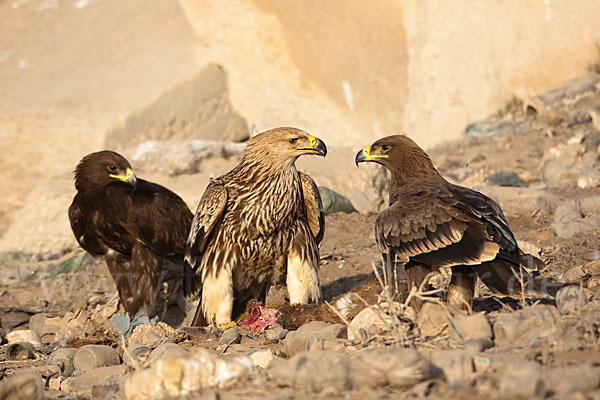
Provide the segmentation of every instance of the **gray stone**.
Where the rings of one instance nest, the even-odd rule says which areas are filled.
[[[447,334],[449,330],[446,317],[447,313],[445,308],[438,304],[430,303],[424,303],[418,314],[416,323],[419,330],[420,334],[426,337],[434,337]]]
[[[339,212],[351,213],[352,212],[357,212],[350,200],[338,193],[326,187],[319,187],[319,190],[323,205],[323,213],[328,214]]]
[[[541,398],[545,397],[546,391],[546,385],[543,374],[539,366],[532,362],[523,361],[518,363],[512,363],[501,368],[501,374],[499,386],[499,390],[505,398],[519,398],[526,399]]]
[[[583,215],[576,202],[563,202],[555,209],[553,220],[554,221],[550,228],[559,238],[569,238],[579,234],[590,232],[600,227],[600,216],[594,215]]]
[[[389,386],[397,388],[408,388],[414,386],[420,382],[434,378],[434,372],[431,363],[415,350],[407,349],[397,349],[388,351],[363,351],[356,354],[350,361],[350,371],[351,385],[355,388],[368,387],[377,388],[383,386]]]
[[[496,345],[529,346],[532,341],[553,334],[556,329],[556,322],[559,316],[558,310],[555,307],[547,305],[538,305],[528,308],[499,316],[494,323],[493,328]]]
[[[73,357],[73,364],[76,370],[81,371],[86,371],[101,367],[120,364],[120,357],[114,348],[104,345],[85,345],[79,349],[77,353]]]
[[[473,355],[466,351],[462,350],[429,350],[425,349],[418,352],[435,367],[438,371],[442,373],[446,381],[451,385],[458,385],[472,377],[476,373],[475,364],[473,359]]]
[[[264,331],[265,338],[268,340],[284,340],[288,333],[288,331],[278,324],[274,324]]]
[[[502,186],[507,187],[526,187],[529,185],[519,177],[515,172],[509,171],[499,171],[487,177],[488,182],[494,185]]]
[[[237,326],[233,326],[224,331],[219,341],[219,345],[223,345],[227,346],[240,343],[241,339],[241,335],[240,334],[239,329]]]
[[[319,321],[312,321],[303,325],[295,331],[288,332],[284,342],[284,348],[287,355],[291,357],[295,354],[309,349],[311,344],[318,341],[331,340],[342,337],[346,334],[346,326],[339,324],[330,324]]]
[[[178,359],[185,356],[188,352],[185,348],[180,345],[173,343],[164,343],[155,348],[150,355],[148,359],[148,363],[153,363],[158,360],[171,360]]]
[[[546,160],[543,167],[543,178],[545,183],[550,187],[572,187],[576,186],[583,189],[596,187],[600,185],[600,171],[591,166],[581,163],[567,161],[559,159]]]
[[[580,266],[573,267],[565,271],[561,276],[560,281],[564,283],[571,284],[579,284],[583,278],[585,278],[588,274],[584,269],[582,265],[578,265]]]
[[[509,120],[504,120],[502,121],[491,121],[477,122],[467,125],[465,132],[467,136],[479,138],[487,138],[514,132],[517,133],[523,133],[529,131],[529,127],[524,124]]]
[[[571,286],[566,286],[558,290],[556,294],[556,302],[558,310],[561,314],[566,314],[577,313],[583,307],[587,304],[588,301],[584,292],[579,286],[569,285]]]
[[[40,374],[28,371],[24,371],[4,379],[0,384],[0,399],[5,400],[42,400],[44,397],[44,382]]]
[[[322,351],[304,352],[297,354],[288,360],[280,359],[273,360],[270,367],[270,374],[277,383],[284,386],[288,386],[318,391],[328,388],[336,390],[344,390],[350,386],[350,371],[349,364],[350,360],[348,355],[342,352],[328,351]]]
[[[77,353],[78,349],[72,348],[61,348],[56,350],[49,356],[48,361],[48,365],[55,365],[59,367],[61,371],[61,375],[65,377],[71,376],[75,370],[75,367],[73,361],[73,356]]]
[[[112,365],[114,366],[109,366],[91,369],[85,372],[80,375],[65,379],[61,384],[61,391],[70,394],[91,397],[95,386],[113,386],[120,383],[125,375],[131,369],[126,365]]]
[[[458,343],[464,343],[470,340],[479,339],[479,340],[491,342],[492,338],[492,330],[488,320],[483,313],[474,313],[467,316],[460,316],[447,318],[451,330],[453,339]]]
[[[583,365],[556,368],[552,368],[544,372],[544,378],[547,387],[551,388],[557,398],[565,398],[566,395],[577,392],[586,392],[597,389],[600,385],[600,369],[589,364]]]

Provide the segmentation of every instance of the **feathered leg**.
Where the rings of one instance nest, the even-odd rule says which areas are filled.
[[[454,305],[462,309],[468,310],[472,308],[476,281],[476,275],[472,267],[460,266],[451,267],[452,273],[451,279],[447,293],[447,302]]]
[[[311,300],[318,304],[321,297],[321,289],[318,275],[319,261],[319,255],[318,248],[312,236],[303,232],[299,232],[296,236],[294,243],[287,257],[287,278],[286,283],[291,304],[307,304]],[[301,254],[305,255],[304,259]]]
[[[230,324],[234,298],[232,276],[231,271],[225,267],[219,270],[215,277],[211,272],[204,278],[202,293],[201,307],[207,323],[212,325],[223,326]]]

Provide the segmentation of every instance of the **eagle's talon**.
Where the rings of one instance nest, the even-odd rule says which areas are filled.
[[[217,325],[218,328],[222,330],[226,330],[232,327],[237,325],[235,321],[231,321],[231,322],[225,324],[221,324]]]

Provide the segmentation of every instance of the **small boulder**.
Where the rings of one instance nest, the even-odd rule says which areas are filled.
[[[0,399],[5,400],[44,400],[44,382],[41,376],[37,373],[28,371],[24,371],[4,379],[0,384]]]
[[[567,161],[559,159],[546,160],[543,167],[543,179],[547,186],[552,187],[571,187],[576,185],[582,189],[596,187],[600,185],[600,171],[591,166],[581,163]]]
[[[269,349],[264,349],[256,351],[249,355],[250,359],[255,367],[268,368],[272,362],[276,357],[273,351]]]
[[[65,379],[60,385],[61,391],[71,394],[88,397],[92,397],[92,393],[95,387],[112,386],[118,385],[129,370],[128,365],[115,365],[97,368],[88,370],[80,375]]]
[[[120,364],[120,357],[114,348],[104,345],[86,345],[81,347],[73,357],[73,364],[76,370],[84,372],[93,369],[101,367]]]
[[[248,356],[239,356],[221,355],[211,350],[203,348],[194,348],[183,356],[173,359],[159,359],[151,364],[149,368],[134,372],[125,379],[123,393],[126,400],[139,400],[160,399],[184,396],[209,388],[229,386],[237,380],[246,376],[252,372],[253,364]]]
[[[239,329],[236,325],[225,330],[222,335],[219,341],[219,346],[229,346],[233,344],[238,344],[241,340],[241,336],[239,330]]]
[[[442,305],[431,303],[424,303],[419,313],[417,319],[417,327],[419,328],[420,334],[426,337],[433,337],[448,334],[449,330],[446,317],[447,313]]]
[[[365,340],[378,334],[389,331],[393,325],[393,321],[389,315],[383,311],[379,305],[371,305],[360,311],[352,320],[349,326],[348,333],[348,339],[353,341],[356,340]]]
[[[327,340],[334,340],[343,336],[346,334],[346,326],[339,324],[330,324],[319,321],[312,321],[305,324],[296,330],[288,333],[285,339],[284,344],[285,351],[288,356],[292,356],[297,353],[308,350],[312,342]]]
[[[270,374],[277,383],[283,386],[288,386],[318,391],[328,388],[336,390],[344,390],[350,386],[349,375],[349,356],[345,353],[328,350],[322,351],[304,352],[297,354],[288,360],[280,359],[276,359],[271,363]]]
[[[558,310],[561,314],[570,314],[577,313],[580,309],[588,303],[587,299],[585,294],[582,289],[578,286],[571,285],[561,288],[556,294],[556,302]]]
[[[264,331],[265,338],[268,340],[284,340],[288,333],[288,331],[281,326],[282,325],[276,323]]]
[[[513,312],[499,316],[494,323],[493,328],[496,345],[529,346],[532,340],[553,334],[556,329],[556,322],[559,316],[558,310],[555,307],[547,305],[536,305],[536,306]]]
[[[491,343],[492,337],[492,330],[488,320],[483,313],[472,313],[474,314],[463,316],[465,315],[459,315],[455,317],[449,317],[448,321],[452,334],[453,340],[458,343],[465,343],[472,340],[477,340],[486,341]]]

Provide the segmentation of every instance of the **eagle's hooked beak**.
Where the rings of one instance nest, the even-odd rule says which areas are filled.
[[[327,147],[323,141],[313,136],[308,135],[310,146],[300,147],[295,150],[306,153],[313,154],[325,157],[327,153]]]
[[[134,187],[135,187],[136,183],[136,177],[132,170],[129,168],[127,168],[126,173],[127,174],[123,175],[110,174],[110,177],[126,182],[130,184]]]
[[[355,157],[355,162],[358,167],[358,162],[372,161],[376,161],[376,159],[381,158],[385,158],[389,157],[387,155],[371,154],[371,146],[368,146],[358,152]]]

